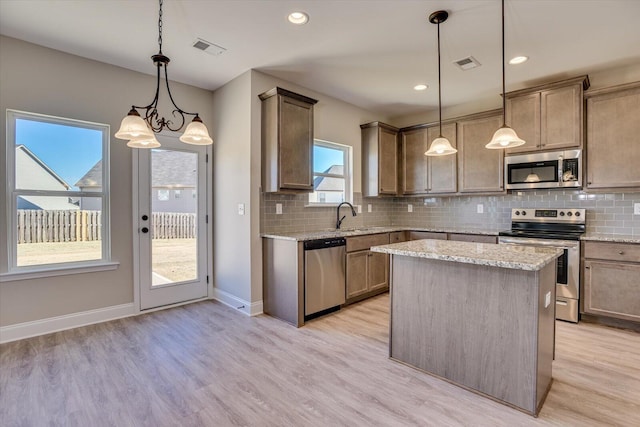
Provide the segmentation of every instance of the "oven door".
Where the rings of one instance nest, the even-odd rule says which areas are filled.
[[[556,304],[557,318],[574,322],[578,322],[579,279],[580,245],[579,241],[569,240],[522,238],[503,236],[499,236],[499,243],[560,248],[563,249],[563,253],[557,260],[556,287]]]

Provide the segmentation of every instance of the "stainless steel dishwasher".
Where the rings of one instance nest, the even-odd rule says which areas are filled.
[[[346,240],[342,238],[331,238],[308,241],[304,243],[305,267],[304,273],[305,293],[305,320],[311,319],[338,309],[345,301],[345,292]]]

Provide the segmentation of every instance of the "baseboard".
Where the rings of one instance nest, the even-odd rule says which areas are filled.
[[[218,288],[213,288],[213,299],[218,301],[249,316],[255,316],[263,313],[263,302],[261,301],[250,303]]]
[[[107,321],[132,316],[138,314],[132,303],[118,305],[71,314],[11,325],[0,328],[0,343],[4,343],[74,328]]]

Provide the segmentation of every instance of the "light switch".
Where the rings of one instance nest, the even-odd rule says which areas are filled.
[[[281,215],[282,213],[282,204],[280,203],[276,203],[276,213],[277,215]]]
[[[640,203],[634,203],[634,215],[640,215]]]
[[[413,206],[412,204],[408,204],[408,211],[409,213],[413,212]]]
[[[368,209],[368,213],[372,213],[372,204],[368,204],[367,211]]]
[[[357,213],[361,214],[362,212],[362,206],[360,205],[356,205],[357,207]]]
[[[482,214],[484,212],[483,205],[484,204],[477,204],[477,213]]]
[[[551,303],[551,293],[550,291],[545,294],[545,308],[547,308]]]
[[[241,203],[239,204],[238,205],[238,215],[239,215],[243,216],[245,213],[245,204]]]

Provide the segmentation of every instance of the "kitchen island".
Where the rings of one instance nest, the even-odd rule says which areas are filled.
[[[550,388],[555,334],[555,308],[556,259],[561,253],[560,249],[433,240],[418,240],[372,247],[371,251],[391,254],[391,295],[390,358],[536,416]]]

